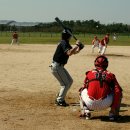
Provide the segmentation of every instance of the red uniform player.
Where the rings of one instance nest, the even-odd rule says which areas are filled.
[[[99,46],[99,53],[102,55],[104,55],[107,47],[107,45],[109,42],[109,34],[105,34],[107,35],[100,41]]]
[[[101,55],[96,58],[94,63],[96,68],[90,71],[86,72],[86,76],[84,81],[84,85],[80,90],[80,104],[82,111],[81,116],[88,118],[86,119],[90,118],[90,110],[102,110],[111,107],[111,109],[109,113],[109,119],[112,120],[117,120],[119,116],[119,111],[121,102],[122,94],[122,89],[119,84],[114,74],[106,70],[108,66],[108,61],[107,57]]]
[[[14,42],[15,43],[19,44],[18,37],[18,33],[16,32],[15,31],[12,35],[12,39],[11,46]]]

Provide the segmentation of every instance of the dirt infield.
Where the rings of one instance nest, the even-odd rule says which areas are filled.
[[[92,120],[85,120],[79,118],[80,110],[78,99],[78,89],[82,86],[86,71],[93,68],[93,62],[97,54],[96,49],[94,54],[91,54],[91,46],[85,46],[85,47],[80,54],[71,57],[67,65],[65,66],[73,77],[74,82],[67,95],[66,101],[71,105],[65,108],[55,106],[54,103],[56,95],[59,89],[59,85],[56,79],[52,75],[49,66],[51,62],[54,51],[55,51],[56,45],[32,45],[25,44],[17,46],[18,45],[12,45],[2,44],[0,47],[0,130],[120,130],[130,130],[130,65],[130,46],[124,47],[118,46],[120,47],[111,46],[107,48],[106,54],[109,59],[109,65],[108,69],[115,74],[119,82],[123,89],[123,98],[121,106],[120,114],[122,115],[122,119],[118,122],[109,122],[108,117],[109,109],[102,111],[92,111]]]

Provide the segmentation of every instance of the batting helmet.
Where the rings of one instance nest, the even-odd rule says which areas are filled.
[[[96,68],[101,68],[106,70],[106,69],[108,66],[108,61],[107,57],[106,57],[102,55],[100,56],[99,56],[95,59],[94,64]]]
[[[62,32],[62,40],[68,40],[71,36],[72,35],[68,32],[69,30],[72,34],[72,30],[68,28],[66,30],[65,28]],[[68,31],[67,32],[67,30],[68,30]]]

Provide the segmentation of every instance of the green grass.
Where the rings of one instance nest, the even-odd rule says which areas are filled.
[[[57,44],[60,40],[60,38],[61,34],[59,33],[48,33],[33,32],[29,33],[19,33],[19,40],[21,44]],[[130,36],[118,35],[120,36],[118,36],[116,41],[113,41],[111,34],[110,36],[110,40],[109,45],[126,46],[130,46]],[[94,34],[76,34],[75,36],[82,42],[86,45],[91,45],[91,43],[94,37]],[[12,33],[10,32],[0,32],[0,44],[10,44],[12,39]],[[104,35],[97,35],[100,40],[104,37],[105,33]],[[71,39],[71,44],[75,44],[75,40],[73,39]]]

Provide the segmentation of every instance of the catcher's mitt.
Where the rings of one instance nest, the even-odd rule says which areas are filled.
[[[76,43],[76,44],[79,48],[81,51],[84,47],[84,44],[83,44],[80,42]]]

